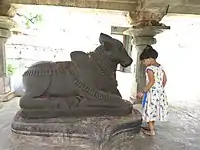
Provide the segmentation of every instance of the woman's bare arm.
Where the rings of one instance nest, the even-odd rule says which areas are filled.
[[[162,84],[164,88],[167,82],[167,77],[165,71],[163,71],[164,75],[163,73],[163,81]]]
[[[144,90],[144,92],[148,91],[154,84],[155,83],[154,74],[152,70],[148,69],[147,72],[149,81],[143,90]]]

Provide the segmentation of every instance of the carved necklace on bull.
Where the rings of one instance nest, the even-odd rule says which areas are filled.
[[[94,64],[98,70],[101,76],[105,81],[105,82],[114,85],[112,86],[117,86],[116,75],[116,66],[110,62],[110,61],[101,49],[99,46],[94,52],[91,52],[87,53],[89,57],[93,60]]]

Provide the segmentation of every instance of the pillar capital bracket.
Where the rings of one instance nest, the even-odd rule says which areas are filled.
[[[133,37],[132,44],[132,45],[139,46],[139,45],[142,46],[151,45],[156,44],[157,41],[156,40],[154,37],[159,34],[165,31],[165,30],[169,30],[170,28],[170,26],[145,26],[143,27],[133,27],[126,30],[124,32],[125,35],[128,35]]]
[[[17,23],[10,17],[6,16],[0,16],[0,27],[1,29],[5,29],[9,30],[15,27]]]
[[[2,1],[0,5],[0,16],[3,16],[14,17],[14,15],[15,15],[17,10],[19,6],[15,5],[16,4],[12,4],[7,0],[0,0]]]
[[[0,38],[5,38],[6,39],[10,37],[11,35],[11,31],[10,30],[2,29],[0,27]]]
[[[125,35],[129,35],[136,38],[139,37],[151,37],[153,38],[154,36],[159,34],[165,31],[165,30],[169,30],[170,28],[170,26],[145,26],[143,27],[133,27],[126,30],[124,32]]]
[[[143,27],[144,26],[159,26],[163,25],[164,27],[164,24],[160,23],[160,22],[165,15],[166,15],[168,11],[169,5],[168,5],[155,9],[149,9],[145,7],[141,8],[139,8],[139,10],[133,12],[129,12],[126,14],[126,18],[129,24],[133,26]]]
[[[0,16],[0,37],[7,38],[9,38],[11,35],[11,31],[10,30],[16,26],[16,22],[11,18],[6,16]]]

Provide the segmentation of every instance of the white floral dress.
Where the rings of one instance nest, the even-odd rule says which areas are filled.
[[[168,110],[168,106],[167,97],[164,88],[162,84],[163,80],[163,75],[164,75],[162,66],[148,66],[146,69],[146,82],[148,83],[149,80],[148,79],[147,70],[152,70],[154,74],[155,82],[153,86],[149,89],[149,91],[144,94],[143,100],[142,105],[143,103],[143,121],[147,122],[152,121],[167,121]]]

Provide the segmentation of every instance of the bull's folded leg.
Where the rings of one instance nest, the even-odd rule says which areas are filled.
[[[80,116],[98,116],[105,115],[118,116],[122,116],[128,114],[130,114],[132,110],[132,105],[128,102],[123,102],[117,103],[117,102],[113,105],[109,102],[105,102],[97,101],[94,99],[86,99],[82,97],[78,96],[73,96],[75,97],[62,98],[50,97],[27,99],[27,97],[23,97],[21,101],[20,100],[20,104],[23,108],[21,113],[23,118],[50,118],[59,117]],[[95,112],[93,113],[90,112]]]

